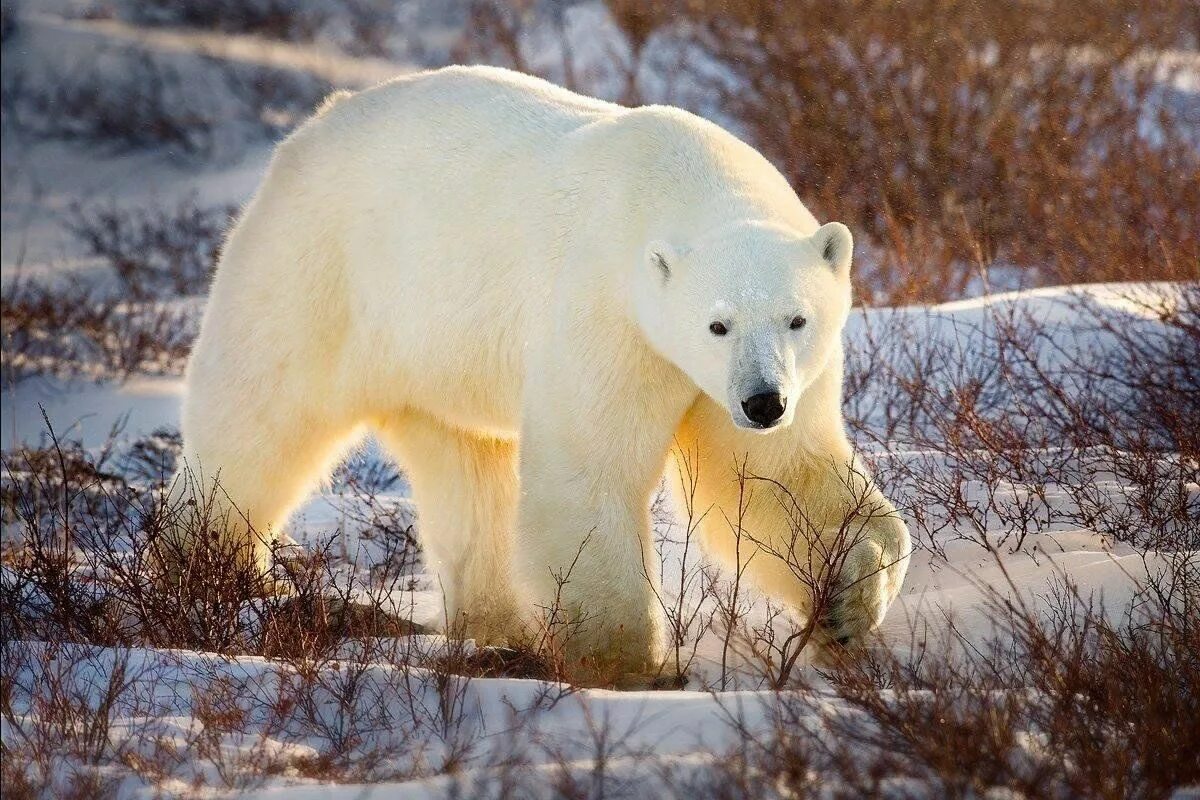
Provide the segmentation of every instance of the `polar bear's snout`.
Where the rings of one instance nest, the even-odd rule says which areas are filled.
[[[728,372],[727,406],[735,424],[740,428],[763,434],[790,425],[794,414],[796,391],[795,349],[787,334],[777,330],[769,312],[753,311],[744,315],[750,318],[732,332],[737,336]]]
[[[783,417],[787,403],[787,398],[781,395],[777,388],[767,388],[740,403],[747,418],[759,428],[770,428],[777,424]]]

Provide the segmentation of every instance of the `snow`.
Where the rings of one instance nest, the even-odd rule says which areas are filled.
[[[43,407],[55,427],[55,433],[62,438],[83,443],[85,447],[93,448],[102,445],[117,424],[130,435],[148,434],[165,423],[177,428],[183,384],[181,379],[141,376],[124,383],[106,383],[84,386],[47,379],[30,380],[9,388],[0,399],[0,414],[4,418],[3,430],[0,434],[4,449],[9,450],[21,444],[35,446],[44,441],[47,433],[42,414]]]
[[[769,732],[776,693],[770,690],[711,693],[707,691],[635,692],[576,690],[546,709],[539,707],[554,689],[537,681],[479,678],[467,682],[455,735],[471,743],[470,768],[454,777],[438,776],[385,784],[298,787],[298,776],[275,777],[257,790],[265,797],[354,797],[366,789],[383,797],[435,797],[452,783],[495,778],[494,751],[509,735],[523,737],[522,757],[549,771],[573,764],[586,775],[599,725],[621,744],[612,757],[612,768],[629,780],[653,780],[643,755],[653,753],[657,769],[699,770],[706,759],[734,745],[742,734],[729,723],[735,713],[752,729]],[[912,630],[953,619],[957,630],[979,644],[992,633],[985,602],[990,587],[1034,603],[1064,578],[1116,608],[1129,600],[1155,557],[1145,560],[1137,550],[1079,528],[1058,530],[1051,527],[1031,532],[1015,552],[996,540],[993,554],[950,530],[937,555],[925,549],[916,553],[902,594],[881,628],[882,640],[899,652],[910,646]],[[119,422],[127,439],[176,426],[181,385],[178,379],[138,378],[122,384],[28,380],[4,394],[5,447],[37,443],[44,432],[39,403],[56,424],[58,433],[97,448]],[[968,359],[978,356],[986,337],[962,337],[962,331],[978,332],[1015,310],[1069,327],[1068,301],[1082,291],[1117,314],[1139,318],[1140,307],[1127,305],[1130,291],[1155,291],[1151,286],[1101,286],[1072,289],[1041,289],[926,307],[855,311],[847,333],[852,342],[871,325],[899,316],[918,323],[923,335],[954,337]],[[138,662],[161,660],[145,693],[171,700],[166,705],[130,710],[130,718],[118,715],[117,724],[138,728],[135,718],[153,717],[162,725],[188,731],[200,724],[190,713],[189,688],[231,677],[269,683],[290,668],[257,658],[224,659],[197,652],[137,652]],[[290,530],[301,542],[338,528],[353,528],[344,497],[329,488],[312,498],[296,515]],[[290,727],[281,735],[247,732],[227,746],[246,751],[298,754],[321,751],[328,744],[320,735]],[[371,711],[385,713],[389,732],[431,726],[433,679],[417,676],[421,697]],[[428,578],[419,578],[413,592],[397,592],[391,601],[396,612],[427,624],[439,618],[437,594]],[[721,637],[711,630],[697,644],[697,657],[690,674],[693,687],[713,686],[719,679]],[[377,703],[395,692],[388,663],[357,665],[378,688],[366,693]],[[422,763],[436,765],[446,753],[427,741],[419,750]],[[893,448],[880,456],[891,459],[921,459],[928,452]],[[429,656],[445,642],[434,636],[411,645]],[[113,653],[99,648],[93,656],[99,676]],[[836,697],[814,694],[813,704],[838,704]],[[372,556],[368,545],[351,560],[361,563]],[[1050,504],[1071,502],[1064,494],[1049,494]],[[406,504],[407,488],[400,487],[394,500]],[[521,717],[520,732],[511,734],[514,713]],[[1117,494],[1124,488],[1114,480],[1105,490]],[[668,549],[667,558],[678,565],[679,552]],[[734,667],[749,676],[750,666],[742,663]],[[1028,489],[1011,485],[1011,497]],[[936,633],[925,646],[939,646]]]
[[[479,678],[468,681],[453,735],[470,744],[463,770],[449,777],[438,767],[449,751],[437,735],[405,750],[415,763],[393,768],[433,774],[395,782],[338,785],[308,784],[302,776],[285,774],[270,778],[247,795],[277,798],[430,798],[500,780],[505,772],[494,765],[502,748],[518,749],[531,770],[544,770],[547,783],[566,774],[590,776],[599,732],[619,743],[607,762],[608,780],[632,781],[645,790],[666,773],[702,771],[716,754],[735,746],[744,734],[730,722],[736,714],[749,729],[769,733],[776,693],[769,690],[711,693],[707,691],[635,692],[576,690],[546,709],[544,698],[556,690],[537,681]],[[938,556],[924,549],[914,555],[904,591],[881,628],[882,639],[899,652],[910,646],[912,630],[950,619],[975,642],[991,634],[984,599],[990,586],[1034,601],[1064,579],[1118,607],[1131,598],[1150,563],[1128,545],[1113,544],[1089,530],[1044,530],[1032,531],[1017,552],[988,553],[975,542],[947,540]],[[177,429],[182,383],[178,378],[137,377],[121,384],[31,379],[3,392],[3,447],[37,443],[44,438],[43,407],[59,435],[98,448],[116,426],[129,441],[162,428]],[[1038,289],[926,307],[855,311],[846,334],[853,341],[872,328],[900,318],[914,326],[915,335],[953,339],[966,361],[980,355],[988,325],[1016,311],[1069,329],[1072,319],[1068,300],[1082,291],[1115,314],[1154,325],[1129,298],[1131,292],[1154,292],[1153,286],[1100,286],[1083,289]],[[147,719],[156,735],[185,741],[203,726],[190,706],[191,690],[232,679],[255,682],[260,695],[291,668],[259,658],[220,658],[201,653],[140,651],[134,661],[148,674],[147,688],[132,695],[154,697],[152,705],[114,714],[114,736],[127,729],[135,742],[147,739]],[[391,665],[359,665],[371,714],[382,714],[381,730],[410,732],[435,729],[436,680],[416,675],[417,696],[400,698]],[[229,737],[221,746],[248,759],[270,753],[282,760],[316,755],[330,745],[324,736],[293,720],[282,732],[273,723]],[[312,498],[296,515],[291,534],[302,541],[349,524],[344,498],[329,489]],[[414,589],[391,598],[395,611],[423,623],[435,622],[440,613],[437,594],[426,577]],[[719,676],[721,638],[712,630],[699,642],[691,676],[694,686],[713,685]],[[97,648],[89,660],[97,674],[85,682],[103,684],[115,652]],[[890,459],[922,458],[924,451],[893,448],[879,454]],[[811,697],[815,706],[841,702],[818,693]],[[194,766],[205,780],[218,781],[199,761]],[[351,560],[370,559],[370,547]],[[129,796],[146,789],[130,783]],[[1123,489],[1115,480],[1107,490],[1118,493]],[[1067,502],[1067,497],[1050,495],[1049,502]],[[404,488],[393,499],[407,503]],[[1013,497],[1027,490],[1014,484]]]

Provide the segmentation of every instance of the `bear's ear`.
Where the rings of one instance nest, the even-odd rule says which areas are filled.
[[[654,240],[647,244],[644,254],[644,259],[646,266],[662,277],[664,281],[670,278],[673,270],[679,262],[680,254],[670,243],[660,240]]]
[[[849,270],[853,251],[853,242],[851,233],[847,226],[839,222],[830,222],[820,227],[813,235],[812,240],[821,258],[825,261],[836,271],[840,272]]]

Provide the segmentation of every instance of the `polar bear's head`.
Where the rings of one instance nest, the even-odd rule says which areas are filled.
[[[737,426],[760,431],[790,425],[804,393],[821,372],[838,346],[850,305],[851,234],[844,224],[831,222],[805,237],[779,225],[758,221],[733,223],[691,242],[651,241],[645,248],[634,295],[637,318],[652,346],[687,374],[703,392],[727,408]]]

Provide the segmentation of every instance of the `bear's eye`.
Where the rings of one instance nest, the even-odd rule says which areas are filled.
[[[795,316],[791,321],[789,326],[791,330],[798,330],[802,328],[806,325],[806,319],[802,316]]]
[[[722,323],[718,321],[715,321],[710,324],[709,329],[711,333],[717,336],[725,336],[728,332],[727,327]]]

